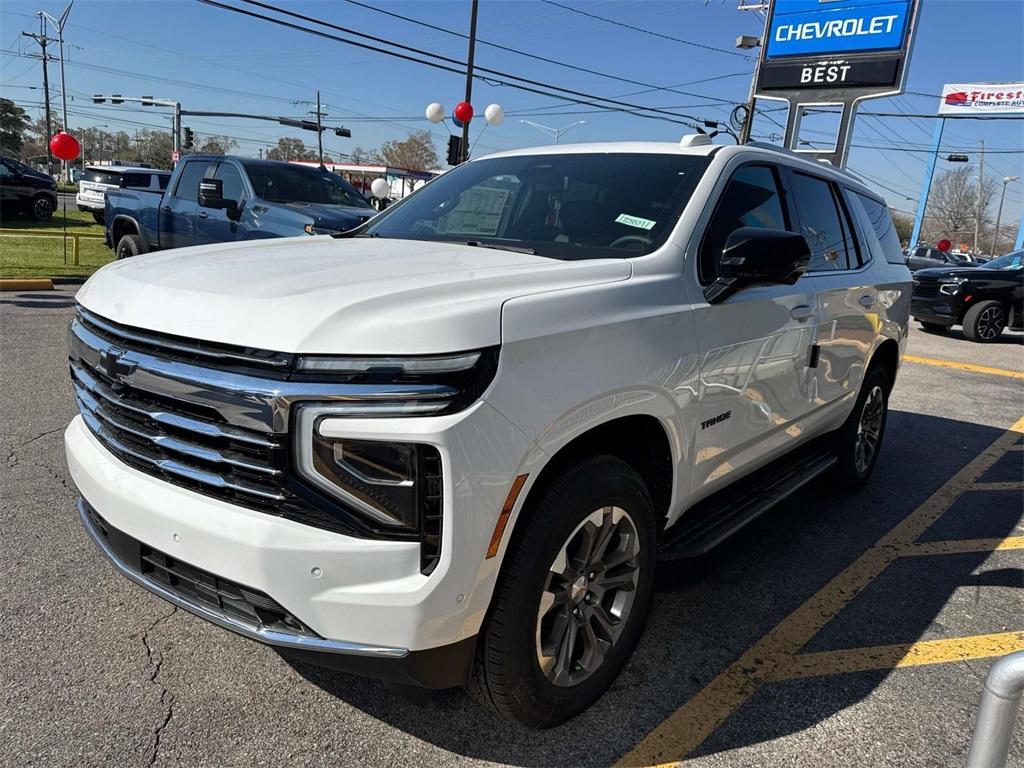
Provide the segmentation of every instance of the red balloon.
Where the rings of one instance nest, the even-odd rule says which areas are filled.
[[[464,123],[468,123],[472,118],[474,113],[472,105],[469,103],[464,101],[458,103],[453,110],[454,117]]]
[[[946,252],[950,251],[952,247],[952,242],[948,239],[942,239],[937,242],[937,248],[941,251]]]
[[[71,161],[75,159],[79,156],[81,149],[80,143],[71,135],[62,131],[53,136],[50,142],[50,148],[53,154],[58,158],[65,161]]]

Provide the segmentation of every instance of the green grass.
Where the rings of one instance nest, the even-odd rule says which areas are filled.
[[[73,265],[71,238],[67,242],[67,261],[65,265],[63,237],[35,237],[0,234],[0,278],[51,277],[86,277],[113,259],[113,252],[105,247],[101,239],[80,239],[79,265]]]
[[[0,220],[0,228],[63,230],[64,226],[64,211],[60,207],[48,222],[38,222],[28,216],[18,216],[5,213]],[[95,223],[91,213],[87,212],[68,209],[67,214],[67,228],[69,232],[103,234],[103,227]]]

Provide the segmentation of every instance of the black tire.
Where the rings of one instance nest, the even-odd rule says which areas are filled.
[[[835,479],[845,490],[855,490],[865,483],[870,476],[876,464],[884,436],[888,410],[888,398],[891,385],[887,374],[881,367],[873,366],[866,373],[852,413],[836,434],[838,461],[834,470]],[[861,452],[862,433],[866,431],[864,421],[870,400],[872,410],[878,404],[881,408],[879,422],[871,430],[874,434],[870,455],[865,457]]]
[[[55,209],[55,203],[51,198],[45,195],[37,195],[32,200],[30,206],[30,213],[33,219],[40,222],[50,221]]]
[[[104,212],[100,211],[92,211],[92,217],[96,223],[100,225],[104,225],[105,221],[105,217]]]
[[[982,343],[989,343],[995,341],[1001,336],[1006,324],[1006,314],[1002,305],[997,301],[980,301],[965,312],[962,324],[964,336],[971,341]]]
[[[936,334],[944,334],[948,331],[948,327],[942,324],[930,323],[922,321],[919,321],[925,332]]]
[[[575,465],[538,491],[540,496],[529,501],[510,543],[479,639],[468,692],[480,703],[502,716],[532,727],[552,727],[582,712],[604,692],[626,664],[642,632],[651,601],[655,565],[656,525],[654,509],[644,482],[631,466],[612,456],[596,456]],[[584,532],[588,518],[597,515],[604,522],[620,516],[601,552],[600,576],[583,565],[575,581],[562,580],[557,590],[552,586],[556,558]],[[578,629],[569,645],[567,669],[584,678],[574,684],[568,676],[558,685],[541,668],[538,627],[564,626],[575,621]],[[610,639],[591,671],[583,665],[585,651],[573,653],[585,639],[598,637],[603,631],[594,612],[608,619],[619,600],[630,601],[612,626],[617,635],[602,634]],[[633,588],[605,592],[600,585],[622,578],[625,568],[634,580]],[[560,598],[541,619],[541,599],[557,591]],[[604,563],[619,560],[636,545],[636,554],[604,571]],[[557,653],[545,654],[556,677],[559,664]],[[574,557],[566,568],[577,567]],[[556,636],[569,637],[549,628]]]
[[[116,248],[116,259],[122,259],[129,258],[140,255],[145,252],[141,238],[135,234],[129,234],[121,237]]]

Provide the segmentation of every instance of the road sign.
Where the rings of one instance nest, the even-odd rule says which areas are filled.
[[[176,150],[174,150],[171,154],[171,158],[173,163],[177,163],[180,159],[180,152]]]
[[[754,97],[787,101],[791,105],[785,140],[788,148],[828,159],[838,166],[845,163],[856,105],[862,100],[900,94],[902,90],[918,15],[919,0],[771,0],[755,83]],[[799,142],[799,127],[805,106],[841,106],[841,116],[834,147],[826,149],[807,149]]]

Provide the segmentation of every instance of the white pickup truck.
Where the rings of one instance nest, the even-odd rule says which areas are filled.
[[[628,661],[644,627],[657,559],[698,556],[816,476],[830,471],[837,491],[864,483],[878,458],[891,391],[907,334],[911,279],[883,199],[844,172],[767,145],[714,146],[702,135],[678,143],[583,144],[506,152],[465,163],[350,233],[180,249],[122,260],[103,268],[81,289],[70,333],[70,371],[80,411],[66,431],[66,451],[85,529],[120,572],[185,610],[294,656],[383,679],[401,693],[466,684],[482,704],[530,726],[549,727],[581,712],[605,690]]]

